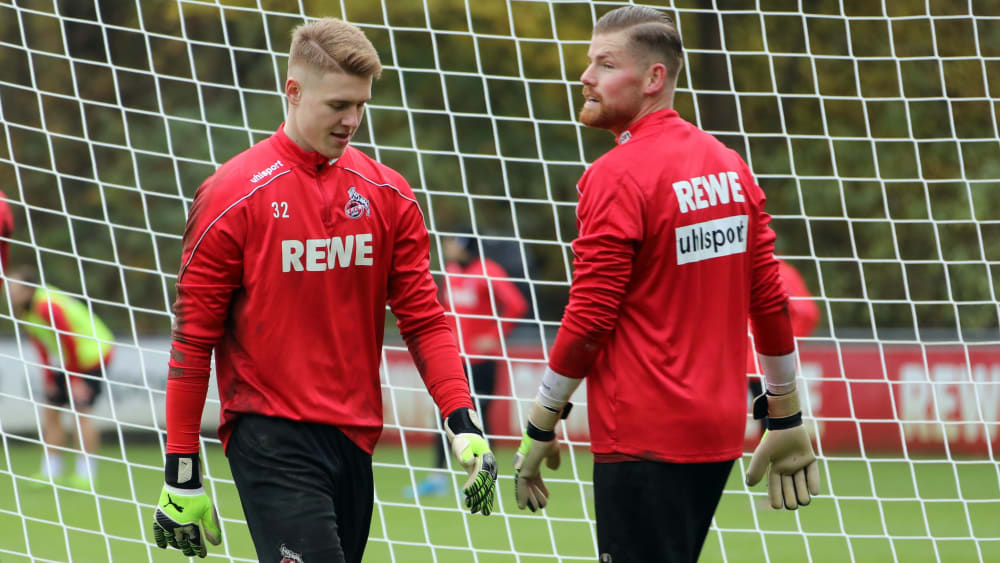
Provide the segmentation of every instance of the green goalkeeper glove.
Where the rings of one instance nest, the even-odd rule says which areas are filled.
[[[468,408],[462,407],[451,413],[445,421],[445,430],[450,442],[452,451],[469,474],[469,478],[463,487],[466,507],[474,514],[478,512],[486,516],[490,515],[494,506],[497,471],[497,463],[485,437],[476,412]]]
[[[541,477],[540,466],[543,459],[547,467],[553,470],[558,469],[561,462],[560,453],[556,439],[554,429],[558,419],[567,417],[572,407],[572,403],[567,403],[565,407],[559,411],[555,411],[543,405],[536,400],[525,429],[521,443],[514,457],[515,483],[515,495],[519,509],[529,508],[533,512],[548,505],[549,492]]]
[[[746,476],[747,485],[752,486],[761,481],[766,469],[768,473],[768,487],[771,506],[776,509],[785,508],[793,510],[811,503],[811,497],[819,494],[819,470],[808,433],[803,425],[797,391],[782,395],[762,394],[755,399],[753,407],[755,420],[767,416],[768,429],[752,456]]]
[[[197,555],[203,559],[207,554],[207,549],[202,536],[215,546],[221,544],[221,532],[218,516],[212,502],[201,485],[200,474],[200,454],[167,454],[165,466],[165,482],[154,515],[153,532],[158,547],[166,549],[168,545],[181,550],[188,557]]]

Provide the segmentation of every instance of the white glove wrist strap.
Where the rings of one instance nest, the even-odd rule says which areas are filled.
[[[767,390],[773,394],[778,395],[786,394],[794,391],[796,387],[796,378],[795,351],[789,354],[778,356],[769,356],[758,353],[758,357],[763,374],[766,381]]]
[[[561,375],[554,371],[547,366],[538,390],[537,401],[543,406],[560,413],[562,409],[566,404],[572,395],[582,382],[582,378],[572,378]]]

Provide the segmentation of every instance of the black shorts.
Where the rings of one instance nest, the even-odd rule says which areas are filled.
[[[648,461],[594,464],[594,491],[599,561],[607,563],[696,563],[734,461],[685,464]]]
[[[367,541],[372,515],[374,491],[371,455],[358,447],[336,427],[254,415],[242,415],[236,422],[227,447],[227,455],[259,561],[269,563],[286,561],[360,563]]]
[[[64,407],[70,405],[69,391],[66,373],[52,370],[47,377],[48,379],[45,386],[45,398],[49,405]],[[103,389],[103,368],[98,368],[81,376],[70,376],[80,378],[90,390],[89,396],[79,401],[74,401],[74,407],[90,409],[101,394]]]

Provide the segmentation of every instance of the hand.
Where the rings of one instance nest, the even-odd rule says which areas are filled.
[[[155,513],[153,528],[155,541],[160,548],[173,547],[181,550],[187,556],[197,555],[203,559],[207,553],[207,548],[203,541],[202,536],[213,545],[219,545],[221,541],[221,532],[217,513],[211,501],[202,487],[194,490],[178,489],[164,484]]]
[[[533,512],[540,508],[547,506],[549,492],[542,479],[540,471],[540,462],[544,459],[548,468],[553,470],[558,469],[561,461],[559,449],[556,440],[542,441],[531,438],[525,429],[521,443],[514,457],[514,467],[515,495],[519,509],[529,508]]]
[[[221,541],[221,530],[217,512],[201,484],[199,470],[193,470],[192,467],[199,467],[198,454],[167,454],[166,481],[161,492],[154,515],[153,532],[157,546],[166,549],[168,545],[182,551],[188,557],[196,555],[202,558],[206,557],[208,551],[202,537],[213,545],[219,545]],[[180,488],[194,484],[197,488]],[[182,479],[178,483],[178,473]]]
[[[490,515],[494,507],[497,466],[495,457],[490,449],[475,411],[463,407],[453,412],[445,421],[445,429],[455,456],[470,476],[463,487],[466,507],[474,514],[478,512],[486,516]]]
[[[540,471],[541,461],[545,460],[547,468],[554,470],[559,467],[561,460],[554,430],[557,421],[568,416],[573,404],[568,402],[560,408],[556,409],[545,406],[536,398],[520,445],[514,458],[515,482],[515,495],[519,509],[529,508],[533,512],[548,505],[549,492],[542,479]]]
[[[754,403],[754,418],[761,418],[764,412],[768,417],[768,429],[752,456],[746,476],[746,485],[753,486],[760,481],[767,469],[769,498],[772,508],[779,509],[783,506],[791,511],[811,503],[811,497],[819,494],[819,470],[808,433],[802,424],[797,392],[793,392],[778,396],[767,394],[759,396]]]

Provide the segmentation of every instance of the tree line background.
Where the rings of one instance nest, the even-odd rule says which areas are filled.
[[[767,195],[779,241],[778,253],[799,268],[824,312],[819,334],[884,338],[998,339],[997,261],[1000,256],[1000,176],[996,108],[1000,31],[1000,8],[959,0],[873,2],[858,0],[718,0],[718,11],[693,0],[661,2],[678,22],[688,52],[674,107],[683,117],[712,132],[747,159]],[[264,12],[246,9],[257,2],[142,1],[0,0],[0,187],[11,201],[17,223],[11,265],[34,264],[54,286],[85,295],[118,335],[167,332],[187,205],[200,183],[223,161],[274,132],[284,115],[281,93],[291,30],[304,19],[276,0],[262,2]],[[570,259],[567,245],[575,235],[575,184],[586,165],[613,146],[610,134],[581,127],[575,120],[592,21],[618,3],[438,0],[384,3],[352,0],[333,8],[320,1],[301,1],[306,16],[342,16],[365,29],[386,66],[354,145],[404,174],[419,195],[432,236],[474,225],[486,244],[520,276],[540,321],[558,322],[566,301]],[[441,270],[436,244],[432,244],[432,267]]]

